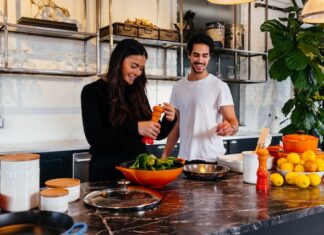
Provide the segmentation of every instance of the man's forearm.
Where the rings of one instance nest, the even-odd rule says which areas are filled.
[[[173,128],[169,134],[167,138],[167,140],[162,156],[169,156],[177,142],[179,138],[179,118]]]

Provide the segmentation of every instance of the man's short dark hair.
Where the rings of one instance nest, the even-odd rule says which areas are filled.
[[[194,35],[190,39],[187,44],[187,48],[189,55],[191,54],[193,47],[194,44],[204,44],[208,46],[209,48],[209,52],[211,56],[213,53],[214,47],[214,43],[211,37],[206,34],[202,33],[198,33]]]

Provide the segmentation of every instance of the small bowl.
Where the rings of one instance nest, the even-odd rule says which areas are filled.
[[[182,159],[178,159],[175,163],[175,168],[163,170],[149,170],[133,169],[129,168],[132,164],[133,166],[134,161],[125,162],[120,164],[121,165],[114,167],[118,170],[121,171],[126,178],[130,181],[135,184],[138,184],[144,186],[155,188],[160,188],[165,186],[173,181],[182,173],[183,169],[183,164],[184,160]]]
[[[189,164],[184,166],[184,170],[183,171],[185,175],[189,178],[201,180],[212,180],[221,179],[225,177],[228,173],[230,170],[230,168],[225,166],[221,166],[216,164],[210,163],[205,163],[201,164]]]
[[[315,173],[319,175],[321,178],[324,174],[324,171],[318,171],[316,172],[296,172],[299,174],[306,174],[306,175],[308,174]],[[282,170],[277,167],[277,172],[280,173],[283,177],[287,176],[285,175],[291,171],[286,171]]]

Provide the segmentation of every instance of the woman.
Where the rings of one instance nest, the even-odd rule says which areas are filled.
[[[90,145],[90,152],[92,155],[89,168],[89,175],[90,181],[95,181],[121,178],[122,174],[115,169],[115,166],[122,162],[133,160],[140,154],[146,152],[146,145],[140,140],[145,136],[154,139],[162,139],[166,137],[176,121],[175,111],[172,105],[164,103],[164,116],[161,123],[157,123],[150,121],[152,112],[146,94],[146,90],[145,86],[147,82],[145,74],[145,63],[148,56],[146,50],[138,41],[131,39],[126,39],[118,43],[111,55],[107,76],[92,83],[85,86],[82,91],[81,96],[81,101],[83,125],[86,138]]]

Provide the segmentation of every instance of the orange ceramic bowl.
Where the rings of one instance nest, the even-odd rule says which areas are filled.
[[[309,135],[301,134],[291,134],[287,135],[284,135],[282,138],[284,151],[287,152],[292,152],[301,153],[307,150],[311,150],[315,152],[317,151],[318,143],[319,139],[317,137]]]
[[[175,180],[179,175],[183,172],[184,160],[180,159],[175,163],[175,168],[164,170],[150,170],[132,169],[128,168],[135,162],[133,161],[125,162],[116,167],[117,170],[121,171],[126,178],[130,181],[135,184],[138,184],[144,186],[155,188],[161,188]]]

